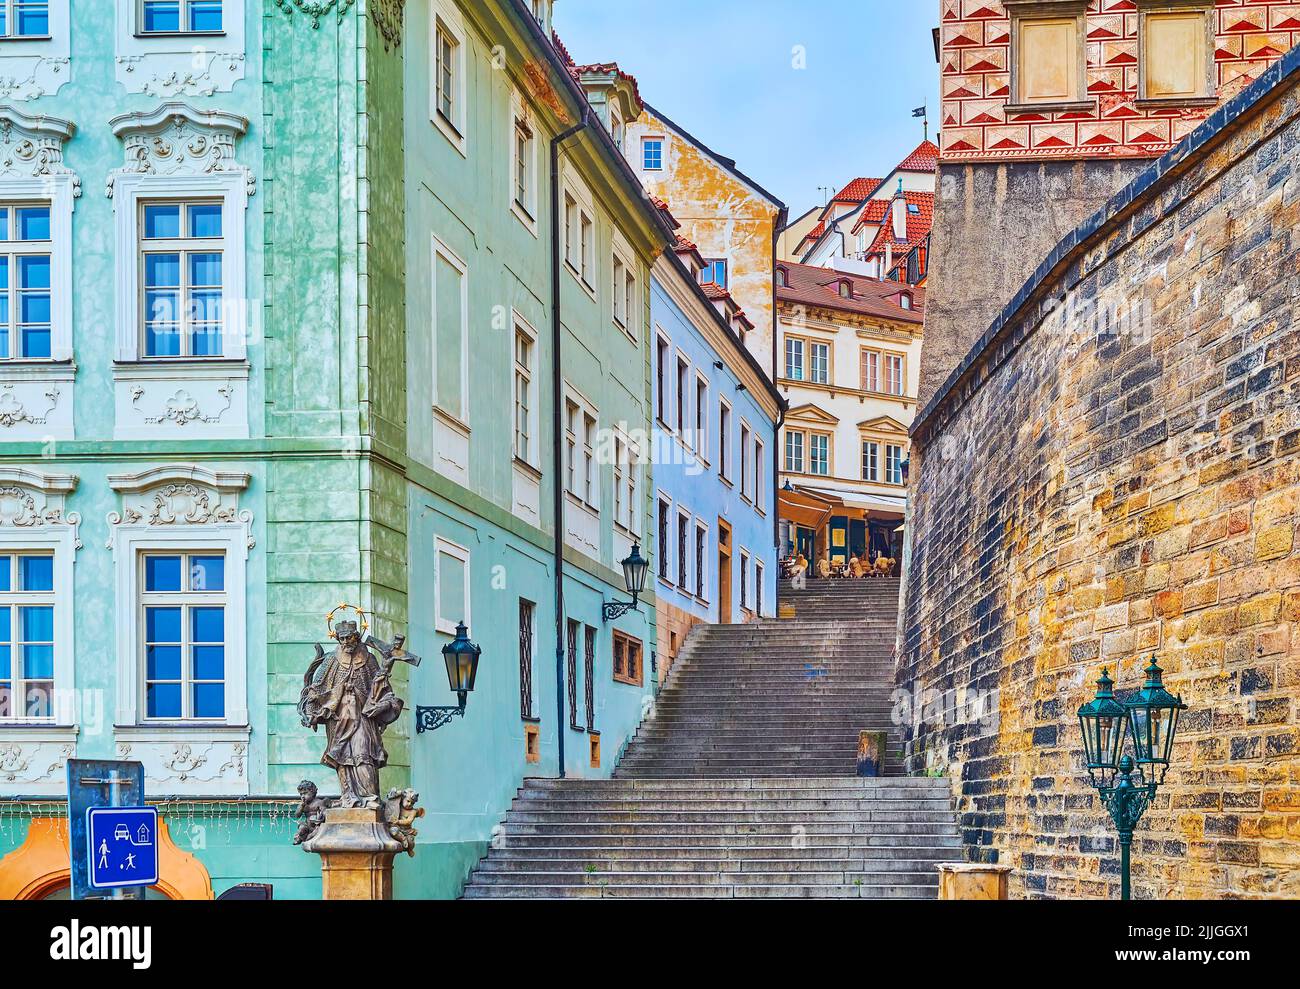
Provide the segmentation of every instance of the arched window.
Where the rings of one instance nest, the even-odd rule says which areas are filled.
[[[905,292],[900,294],[900,305],[902,309],[909,311],[913,310],[913,296],[909,293]]]
[[[776,270],[776,283],[778,287],[784,288],[788,287],[788,270],[783,267],[778,267]]]

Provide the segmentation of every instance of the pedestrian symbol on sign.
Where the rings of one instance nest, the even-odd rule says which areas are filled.
[[[158,849],[154,837],[158,832],[157,810],[151,807],[101,807],[87,809],[87,830],[90,871],[90,887],[98,889],[155,885],[158,881]]]

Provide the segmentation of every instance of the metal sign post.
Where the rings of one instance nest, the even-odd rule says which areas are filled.
[[[67,764],[69,837],[71,868],[71,895],[73,899],[144,899],[144,888],[158,882],[158,825],[156,809],[144,806],[144,775],[142,763],[130,761],[68,759]]]

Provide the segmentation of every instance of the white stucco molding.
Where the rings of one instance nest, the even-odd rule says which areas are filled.
[[[40,38],[9,37],[0,46],[0,100],[25,101],[54,95],[71,79],[70,38],[71,25],[69,0],[49,0],[49,36]]]
[[[253,547],[251,511],[239,508],[239,497],[252,480],[246,472],[214,470],[192,464],[173,464],[108,476],[109,486],[121,496],[121,509],[107,515],[115,577],[117,699],[115,713],[115,740],[119,756],[141,760],[154,791],[178,794],[243,794],[249,792],[247,765],[248,738],[246,596],[248,551]],[[132,618],[138,610],[141,553],[154,552],[221,553],[226,559],[225,610],[226,675],[225,717],[218,721],[150,721],[143,716],[142,647],[140,623]]]
[[[115,136],[125,143],[126,165],[111,173],[108,182],[107,194],[111,199],[122,177],[132,175],[163,177],[178,175],[213,175],[221,173],[237,173],[244,178],[248,197],[256,192],[256,180],[250,169],[235,161],[235,141],[247,133],[249,124],[247,118],[221,110],[199,110],[186,103],[174,101],[162,104],[150,111],[134,111],[112,118],[109,123]]]
[[[184,33],[149,35],[140,33],[141,4],[136,0],[116,0],[116,77],[129,93],[139,93],[157,98],[180,96],[210,96],[217,92],[229,92],[246,73],[245,0],[225,0],[221,33]]]

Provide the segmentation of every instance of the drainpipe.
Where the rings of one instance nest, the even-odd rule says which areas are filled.
[[[564,563],[565,527],[564,518],[563,457],[564,453],[561,297],[561,230],[559,160],[561,145],[590,124],[590,107],[584,104],[580,121],[551,140],[550,147],[552,343],[553,434],[554,558],[556,653],[558,776],[565,779],[565,676],[564,672],[565,652]]]

